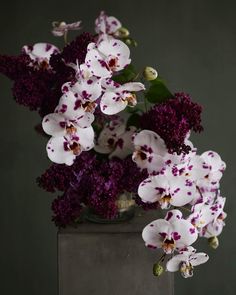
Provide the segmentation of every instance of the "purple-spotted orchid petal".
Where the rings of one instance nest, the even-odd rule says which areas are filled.
[[[37,43],[32,46],[26,45],[22,48],[22,51],[29,56],[32,60],[37,62],[40,64],[45,63],[45,65],[49,65],[49,61],[52,54],[60,52],[58,48],[55,46],[51,44],[47,43]]]
[[[226,219],[227,215],[224,211],[224,207],[226,199],[220,196],[219,195],[215,201],[210,207],[211,213],[213,217],[213,220],[200,230],[200,236],[202,236],[208,238],[216,236],[219,236],[221,233],[225,224],[224,220]]]
[[[132,139],[133,135],[136,131],[137,130],[136,127],[132,126],[131,126],[122,134],[121,134],[119,138],[116,142],[114,151],[110,154],[109,158],[117,157],[121,159],[123,159],[132,154],[133,150],[133,143]]]
[[[86,79],[80,79],[76,82],[74,83],[68,82],[62,85],[62,92],[65,94],[69,92],[75,93],[74,94],[74,95],[85,101],[95,101],[100,97],[102,93],[101,82],[97,77],[93,76]]]
[[[133,143],[134,141],[135,150],[133,154],[133,161],[142,169],[147,169],[150,173],[155,172],[160,172],[165,166],[165,157],[168,152],[164,142],[161,137],[154,132],[149,130],[143,130],[134,136]]]
[[[97,105],[94,101],[86,101],[84,100],[75,93],[71,92],[73,91],[69,91],[65,93],[64,93],[60,99],[57,107],[55,110],[56,113],[61,113],[64,117],[70,121],[75,121],[81,126],[79,127],[85,128],[90,126],[94,120],[94,116],[93,114]]]
[[[83,151],[87,151],[93,148],[94,144],[94,132],[92,126],[87,128],[83,128],[77,129],[75,133],[70,134],[66,136],[55,137],[51,137],[47,145],[47,150],[48,156],[51,161],[55,163],[60,164],[72,165],[76,157]]]
[[[196,241],[198,235],[195,229],[189,221],[182,219],[176,219],[172,221],[168,221],[164,219],[159,219],[152,222],[145,227],[142,234],[143,239],[147,247],[154,248],[162,248],[165,253],[169,254],[173,253],[175,249],[181,249],[190,245]]]
[[[225,162],[223,162],[220,156],[216,152],[210,151],[206,151],[208,152],[204,152],[200,157],[204,160],[205,164],[209,167],[210,171],[206,178],[206,180],[213,182],[221,181],[220,180],[226,167],[226,166]]]
[[[120,137],[125,131],[126,127],[125,125],[125,121],[121,118],[120,117],[118,118],[110,121],[103,129],[100,133],[98,137],[97,142],[94,148],[97,152],[104,154],[108,154],[113,152],[115,148],[116,144]]]
[[[133,148],[132,136],[136,130],[136,128],[132,126],[130,126],[126,131],[126,126],[124,121],[120,118],[112,121],[101,131],[97,140],[97,143],[94,148],[97,152],[105,154],[110,154],[109,156],[110,158],[115,157],[117,157],[121,159],[125,158],[127,155],[132,154]]]
[[[121,28],[121,24],[119,20],[116,18],[112,16],[107,16],[104,11],[101,11],[99,16],[98,17],[95,21],[95,29],[96,33],[100,34],[104,34],[113,35],[117,32],[117,30]]]
[[[90,127],[91,124],[94,118],[93,114],[86,113],[85,115],[72,120],[67,119],[63,114],[59,113],[53,113],[46,115],[43,119],[42,126],[45,133],[54,137],[64,136],[76,133],[78,128],[85,128]],[[91,115],[93,117],[87,117],[87,115]]]
[[[174,256],[167,262],[166,267],[167,271],[173,272],[180,271],[182,276],[185,278],[192,277],[193,275],[193,270],[195,266],[202,264],[208,261],[209,257],[207,254],[203,253],[196,253],[196,250],[189,246],[186,250],[181,252],[181,253]]]
[[[127,45],[119,40],[113,39],[109,39],[100,42],[99,44],[91,43],[88,45],[87,52],[85,60],[85,63],[89,69],[89,70],[94,76],[101,77],[111,77],[113,73],[121,70],[125,68],[131,62],[130,57],[130,51]]]
[[[204,235],[204,228],[209,224],[213,224],[215,221],[216,223],[219,221],[221,222],[226,216],[223,210],[225,202],[225,198],[219,196],[211,203],[200,203],[195,205],[192,209],[193,213],[188,217],[188,219],[193,225],[197,227],[200,232],[202,232],[202,235]],[[206,232],[205,233],[207,236],[212,233]]]
[[[60,37],[66,35],[68,31],[73,30],[80,30],[81,28],[81,21],[79,21],[72,23],[68,24],[65,22],[60,22],[56,21],[52,23],[53,28],[52,30],[52,34],[57,37]]]
[[[133,92],[141,91],[145,89],[144,85],[142,83],[136,82],[132,82],[121,85],[115,82],[110,79],[105,79],[102,83],[103,89],[105,89],[105,93],[103,95],[101,99],[100,107],[102,112],[106,114],[111,115],[116,114],[125,109],[127,105],[131,106],[135,106],[137,103],[136,96]]]

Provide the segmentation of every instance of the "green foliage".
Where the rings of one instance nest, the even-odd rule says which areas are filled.
[[[133,80],[137,75],[137,74],[133,65],[131,64],[130,64],[117,75],[112,78],[114,81],[119,83],[122,84],[132,81],[133,81]]]
[[[127,127],[132,126],[134,126],[138,128],[140,127],[140,118],[141,116],[137,113],[133,113],[129,118],[127,122]]]
[[[161,103],[174,96],[172,94],[165,85],[163,80],[159,77],[152,81],[150,81],[150,87],[147,91],[145,95],[147,99],[150,103]]]

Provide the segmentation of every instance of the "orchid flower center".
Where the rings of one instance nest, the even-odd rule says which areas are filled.
[[[79,155],[81,151],[81,147],[79,143],[75,142],[73,142],[73,143],[69,145],[70,150],[72,151],[74,155]]]
[[[118,58],[116,57],[111,57],[108,61],[108,66],[111,71],[115,71],[117,67],[118,63]]]
[[[169,254],[173,253],[173,252],[175,248],[175,242],[173,238],[169,239],[167,238],[163,241],[162,246],[163,251],[167,254]]]
[[[128,93],[128,95],[127,93],[123,99],[122,99],[123,101],[128,103],[129,106],[135,106],[137,104],[137,100],[136,95],[132,93]]]
[[[67,125],[66,130],[67,134],[71,134],[69,135],[76,133],[77,132],[77,128],[75,128],[72,124],[68,126]]]
[[[75,140],[78,140],[78,138],[74,139],[76,138],[72,138],[72,140],[70,141],[65,141],[64,144],[64,150],[67,151],[72,151],[75,156],[76,154],[76,156],[80,154],[81,152],[81,145]]]
[[[96,104],[95,102],[87,102],[83,104],[83,109],[84,107],[85,112],[93,112],[94,108],[95,110]]]
[[[180,266],[180,270],[181,274],[184,278],[192,277],[193,275],[193,267],[190,262],[182,262]]]
[[[143,161],[145,161],[147,158],[146,152],[145,154],[142,150],[136,150],[134,153],[134,157],[135,159],[139,159]]]
[[[115,146],[115,142],[114,138],[110,138],[107,140],[107,144],[109,148],[113,148]]]
[[[161,198],[159,202],[160,202],[162,210],[163,209],[167,209],[172,205],[170,204],[171,196],[169,195],[165,195],[165,196]]]

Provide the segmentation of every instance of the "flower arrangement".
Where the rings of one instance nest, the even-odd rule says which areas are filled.
[[[131,37],[128,30],[122,26],[118,19],[101,12],[95,23],[95,34],[84,32],[71,42],[67,41],[69,30],[81,30],[81,21],[70,24],[63,22],[54,22],[52,32],[54,36],[64,37],[65,45],[61,50],[49,43],[38,43],[32,46],[24,46],[20,55],[16,56],[0,55],[0,72],[13,81],[12,94],[18,103],[38,112],[42,119],[42,124],[36,125],[36,130],[49,138],[46,148],[48,157],[53,163],[37,181],[39,186],[50,192],[63,192],[52,202],[53,220],[57,226],[62,227],[76,223],[85,207],[91,208],[103,218],[114,219],[118,213],[117,196],[125,192],[132,194],[136,204],[146,210],[165,210],[164,218],[153,221],[144,228],[142,236],[147,247],[155,249],[160,248],[164,251],[159,261],[154,264],[153,273],[158,276],[163,272],[163,264],[166,260],[166,270],[171,272],[180,271],[184,278],[193,276],[193,267],[208,261],[208,254],[198,253],[191,245],[200,237],[207,238],[211,247],[217,248],[219,242],[217,237],[221,234],[226,216],[224,210],[225,198],[221,196],[219,183],[226,166],[216,152],[208,151],[198,156],[197,150],[189,139],[190,132],[202,132],[201,117],[202,107],[191,100],[190,96],[184,93],[171,93],[154,68],[148,67],[138,73],[131,62],[130,55],[130,47],[138,45]]]

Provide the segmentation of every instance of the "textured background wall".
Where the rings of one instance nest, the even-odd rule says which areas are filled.
[[[118,1],[58,1],[54,0],[28,1],[15,1],[2,2],[0,13],[0,28],[1,34],[0,53],[17,54],[23,45],[43,41],[53,42],[59,45],[61,41],[50,35],[50,23],[54,20],[73,21],[79,19],[84,20],[84,29],[92,29],[94,19],[102,8],[110,14],[117,16],[139,42],[139,47],[133,50],[132,56],[139,66],[153,65],[166,80],[173,91],[187,91],[198,102],[204,105],[203,118],[206,132],[193,138],[200,151],[211,149],[217,150],[229,165],[222,183],[222,192],[228,199],[226,208],[229,215],[227,219],[228,224],[221,238],[221,247],[216,251],[208,251],[212,259],[205,266],[198,269],[193,279],[184,280],[176,275],[176,295],[182,295],[191,291],[191,295],[212,293],[232,295],[236,287],[234,276],[236,256],[235,221],[236,214],[234,192],[236,178],[235,169],[235,109],[236,105],[235,90],[236,44],[235,1],[192,0]],[[10,89],[12,84],[1,75],[0,81],[1,101],[0,109],[1,143],[0,147],[1,155],[1,190],[0,223],[1,236],[0,249],[0,294],[7,295],[17,294],[34,295],[56,295],[57,286],[56,265],[56,229],[50,221],[50,204],[52,197],[38,188],[35,183],[35,179],[49,164],[45,151],[45,141],[34,132],[32,126],[38,122],[38,116],[19,106],[13,101]],[[201,243],[201,249],[205,249],[205,243]]]

